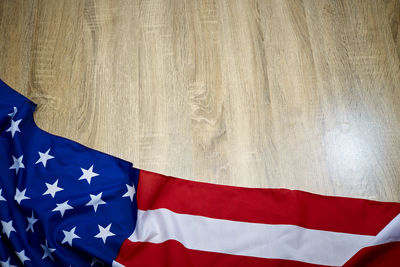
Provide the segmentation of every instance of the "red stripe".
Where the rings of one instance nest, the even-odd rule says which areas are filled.
[[[400,212],[400,203],[381,202],[351,198],[324,196],[295,190],[279,189],[263,189],[236,187],[198,182],[169,177],[141,170],[137,192],[138,206],[142,210],[162,208],[166,208],[176,212],[222,219],[249,222],[275,224],[291,224],[313,229],[368,235],[375,235]]]
[[[400,242],[393,242],[385,244],[376,246],[368,247],[362,249],[343,266],[345,267],[400,267]]]
[[[295,261],[275,259],[267,259],[252,257],[231,255],[211,252],[206,252],[188,249],[186,248],[180,243],[174,240],[170,240],[159,244],[137,242],[133,243],[127,239],[123,244],[120,252],[116,261],[128,267],[131,266],[143,266],[155,267],[159,266],[172,267],[185,267],[190,266],[194,267],[215,266],[249,266],[254,267],[263,266],[276,267],[280,266],[291,267],[318,267],[322,265],[311,264]]]

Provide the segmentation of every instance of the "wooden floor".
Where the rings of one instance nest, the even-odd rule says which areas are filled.
[[[138,168],[189,179],[249,187],[282,187],[332,195],[359,197],[400,202],[400,1],[355,0],[341,1],[316,0],[216,1],[193,0],[157,1],[27,1],[1,0],[0,8],[0,78],[38,104],[35,119],[41,128],[130,161]]]

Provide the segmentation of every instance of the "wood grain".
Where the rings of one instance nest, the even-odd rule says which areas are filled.
[[[88,146],[130,161],[138,168],[189,179],[249,187],[280,187],[304,190],[317,193],[393,201],[400,201],[400,1],[380,0],[337,1],[321,0],[217,1],[165,0],[119,1],[26,1],[2,0],[0,6],[0,77],[7,83],[36,102],[38,106],[35,116],[38,125],[49,132],[69,138]]]

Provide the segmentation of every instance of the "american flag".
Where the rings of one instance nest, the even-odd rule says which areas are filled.
[[[323,196],[295,190],[277,189],[255,189],[209,184],[170,177],[134,168],[131,163],[84,146],[70,140],[47,133],[36,126],[32,116],[37,105],[0,80],[0,220],[1,224],[0,255],[1,266],[344,266],[400,266],[400,204],[350,198]]]

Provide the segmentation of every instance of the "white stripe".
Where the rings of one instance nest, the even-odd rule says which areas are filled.
[[[167,240],[176,240],[187,248],[196,250],[222,253],[235,255],[250,256],[264,258],[293,260],[322,265],[341,266],[363,247],[379,243],[386,243],[391,234],[387,233],[378,241],[378,236],[361,235],[326,231],[309,229],[293,225],[277,225],[241,222],[209,218],[207,217],[175,213],[167,209],[159,209],[145,211],[139,210],[137,223],[135,231],[129,239],[133,242],[142,242],[161,243]],[[397,231],[396,227],[400,227],[400,214],[391,222],[396,226],[388,232]],[[400,240],[399,233],[396,237]],[[386,227],[381,233],[385,231]]]
[[[125,265],[123,265],[115,261],[112,262],[112,267],[125,267]]]
[[[393,242],[400,241],[400,214],[398,214],[384,229],[380,231],[372,243],[368,244],[368,246],[378,245],[385,244],[391,242]]]

